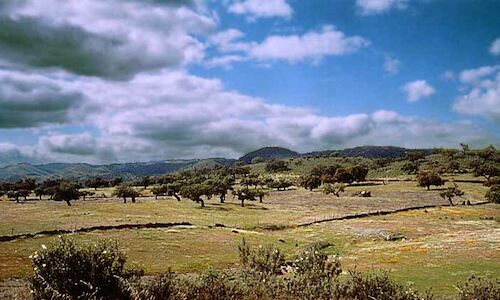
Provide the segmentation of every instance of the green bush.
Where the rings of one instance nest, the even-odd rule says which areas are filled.
[[[500,280],[493,281],[485,280],[480,278],[472,277],[468,279],[468,281],[458,287],[459,291],[459,300],[500,300]]]
[[[103,242],[91,245],[78,244],[71,240],[62,238],[48,247],[42,244],[42,249],[31,256],[34,271],[30,281],[32,287],[34,299],[129,299],[129,294],[127,288],[127,281],[133,276],[142,273],[125,269],[126,256],[118,248],[116,244],[109,242]]]
[[[500,204],[500,185],[493,185],[486,194],[485,197],[487,200],[493,203],[497,203]]]

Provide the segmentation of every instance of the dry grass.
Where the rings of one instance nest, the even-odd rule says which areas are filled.
[[[252,244],[276,244],[290,257],[306,246],[319,241],[327,241],[335,245],[324,250],[332,254],[339,253],[345,267],[362,269],[383,268],[389,270],[393,276],[402,282],[413,283],[420,291],[431,287],[439,294],[447,294],[453,291],[452,285],[474,272],[492,277],[500,277],[500,210],[498,205],[471,207],[450,207],[413,211],[384,216],[324,223],[306,227],[274,231],[255,229],[260,226],[298,224],[310,221],[360,212],[394,209],[425,204],[443,204],[448,203],[438,196],[439,190],[426,191],[415,186],[415,182],[391,182],[386,185],[348,187],[343,197],[325,196],[319,191],[309,192],[302,189],[273,193],[261,203],[250,203],[243,208],[229,196],[227,204],[217,204],[218,199],[211,199],[205,209],[188,200],[141,198],[138,203],[123,204],[120,199],[109,198],[75,202],[72,208],[54,201],[33,201],[23,204],[0,201],[0,234],[25,233],[51,229],[69,229],[88,226],[156,222],[191,222],[194,226],[164,229],[120,230],[103,231],[74,235],[75,238],[91,241],[114,238],[123,247],[132,263],[144,267],[149,275],[164,271],[170,266],[178,272],[192,272],[214,268],[228,268],[237,264],[236,246],[244,236]],[[30,271],[29,255],[43,244],[49,243],[55,237],[39,237],[0,243],[0,279],[27,276]],[[486,188],[478,184],[458,184],[466,193],[465,199],[482,202]],[[357,198],[345,196],[360,190],[371,190],[373,198]],[[387,241],[382,237],[387,233],[405,235],[405,240]],[[229,228],[208,228],[216,223],[226,224]],[[247,229],[234,232],[232,227]]]

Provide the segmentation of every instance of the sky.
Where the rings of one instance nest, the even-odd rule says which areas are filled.
[[[0,2],[0,166],[14,163],[83,162],[96,164],[174,159],[219,157],[236,158],[245,153],[266,146],[281,146],[302,152],[368,145],[391,145],[415,148],[434,147],[458,147],[461,142],[476,147],[500,144],[500,1],[478,0],[86,0],[13,0]]]

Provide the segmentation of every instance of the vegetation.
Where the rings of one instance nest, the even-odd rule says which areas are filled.
[[[131,198],[132,202],[134,203],[136,202],[136,198],[140,196],[140,193],[135,190],[132,186],[125,184],[119,185],[121,186],[116,187],[113,193],[114,196],[121,198],[123,198],[125,204],[126,202],[127,204],[127,198]]]
[[[430,171],[422,171],[420,172],[419,172],[416,178],[419,186],[424,187],[426,187],[429,191],[431,186],[440,186],[444,185],[444,181],[436,172]]]
[[[325,186],[323,189],[323,193],[327,195],[332,194],[338,197],[340,197],[340,193],[345,191],[345,184],[339,183],[331,184],[329,183],[325,185]]]
[[[127,270],[125,266],[126,257],[118,248],[116,243],[106,242],[101,242],[94,245],[90,244],[79,244],[71,240],[61,238],[51,246],[42,245],[42,249],[36,252],[31,256],[33,267],[33,274],[30,280],[34,299],[110,299],[130,299],[127,290],[127,280],[134,275],[142,275],[140,271]]]
[[[59,186],[55,188],[53,196],[53,200],[58,201],[62,201],[66,202],[68,206],[71,206],[71,201],[74,200],[78,200],[80,196],[79,190],[77,185],[73,183],[62,181],[59,185]]]
[[[486,194],[485,196],[487,200],[493,203],[495,203],[500,204],[500,185],[492,185],[490,189]]]
[[[269,246],[252,248],[244,240],[238,247],[241,267],[235,270],[223,271],[210,271],[189,276],[181,276],[169,270],[162,275],[144,282],[137,279],[144,273],[139,269],[129,269],[126,265],[126,257],[113,242],[103,242],[93,245],[80,244],[70,240],[60,239],[48,247],[43,245],[41,250],[32,255],[33,271],[31,282],[34,299],[159,299],[323,299],[378,299],[383,295],[383,299],[410,300],[434,298],[430,293],[421,294],[396,283],[384,273],[363,273],[352,271],[343,276],[339,259],[324,254],[321,245],[315,245],[302,251],[292,261],[287,261],[285,255],[277,248]],[[458,286],[459,298],[464,300],[475,299],[484,300],[497,299],[500,291],[500,283],[473,277]]]
[[[454,197],[462,197],[464,194],[463,190],[462,192],[456,185],[453,187],[449,187],[444,191],[440,193],[440,196],[443,198],[448,200],[451,206],[453,206],[454,205],[452,200],[453,200]]]

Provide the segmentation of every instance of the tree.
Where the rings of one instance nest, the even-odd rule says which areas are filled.
[[[179,181],[174,181],[176,182],[168,183],[166,186],[167,190],[166,192],[167,196],[172,196],[176,198],[178,200],[176,201],[181,201],[181,199],[179,195],[182,185],[183,184]]]
[[[338,170],[337,168],[334,178],[335,182],[346,183],[350,185],[354,180],[352,173],[351,174],[350,170],[343,168],[339,168]]]
[[[144,189],[148,189],[146,188],[153,183],[153,181],[150,176],[143,176],[137,183],[137,185],[145,187],[144,188]]]
[[[274,188],[278,190],[278,191],[282,190],[284,191],[289,187],[293,185],[293,183],[288,180],[281,178],[278,180],[274,180],[267,183],[267,186],[270,188]]]
[[[66,181],[62,181],[58,187],[56,188],[53,196],[53,200],[58,201],[65,201],[69,207],[71,205],[70,201],[74,200],[78,200],[80,196],[80,194],[78,190],[78,186],[74,183],[68,182]]]
[[[85,186],[88,187],[93,188],[96,190],[98,189],[96,188],[106,187],[108,186],[108,182],[104,180],[100,177],[94,177],[96,178],[88,179],[85,182]]]
[[[207,194],[207,189],[209,189],[209,187],[205,185],[201,184],[189,184],[191,185],[186,185],[184,186],[180,189],[180,193],[182,197],[187,198],[195,202],[200,204],[202,208],[205,207],[205,203],[203,199],[202,200],[202,196]]]
[[[405,154],[406,159],[413,162],[418,161],[425,158],[425,154],[420,151],[411,151],[413,152],[409,152]]]
[[[246,187],[253,186],[256,188],[257,188],[257,186],[261,184],[262,181],[259,179],[259,175],[254,173],[249,173],[248,176],[241,180],[241,184]]]
[[[154,187],[151,191],[155,197],[155,199],[158,199],[159,196],[163,196],[167,194],[167,191],[168,189],[166,185],[162,185],[160,186]]]
[[[127,203],[127,198],[131,198],[132,202],[135,203],[136,201],[135,199],[140,196],[140,193],[135,190],[132,186],[125,184],[123,184],[117,187],[116,187],[113,193],[114,196],[124,199],[124,203]]]
[[[455,185],[454,187],[448,187],[446,191],[441,192],[440,195],[443,199],[447,199],[449,202],[452,207],[453,205],[453,201],[451,200],[455,197],[462,197],[464,194],[464,192],[458,189],[459,188]]]
[[[263,199],[264,197],[269,195],[269,192],[265,191],[261,189],[259,189],[254,191],[255,196],[259,198],[259,202],[262,203],[263,203]]]
[[[247,201],[256,201],[257,193],[255,190],[251,190],[247,188],[243,188],[243,189],[236,190],[235,189],[234,194],[241,202],[241,206],[244,207],[244,202]]]
[[[287,163],[285,161],[273,159],[266,162],[265,168],[267,172],[284,172],[290,170]]]
[[[401,168],[401,170],[407,174],[412,175],[410,174],[415,174],[418,172],[419,166],[417,162],[411,161],[406,161]]]
[[[441,186],[444,184],[444,180],[438,175],[435,172],[431,171],[422,171],[418,173],[417,178],[416,177],[419,186],[428,188],[426,189],[430,191],[430,186],[434,185],[435,186]]]
[[[486,194],[485,197],[489,202],[500,204],[500,185],[497,184],[490,187],[490,188]]]
[[[500,176],[500,168],[494,164],[492,163],[482,163],[475,166],[473,172],[475,177],[476,176],[481,176],[485,178],[489,181],[491,177]]]
[[[357,165],[350,168],[350,172],[352,176],[353,181],[360,182],[365,180],[368,173],[368,169],[366,167],[359,165]]]
[[[326,195],[333,194],[338,197],[340,197],[340,193],[345,191],[345,184],[340,183],[336,183],[334,184],[326,184],[324,188],[323,189],[323,193]]]
[[[211,186],[213,195],[219,195],[220,199],[220,203],[224,203],[225,202],[225,198],[229,189],[231,191],[233,183],[235,182],[228,177],[223,177],[225,178],[218,178],[214,179]]]
[[[110,186],[115,187],[121,185],[123,183],[123,179],[120,177],[117,177],[113,178],[110,182]]]
[[[308,174],[309,175],[304,175],[299,178],[299,185],[311,191],[316,188],[320,187],[322,182],[320,176]]]
[[[448,162],[446,169],[448,173],[453,173],[460,170],[460,165],[457,161],[453,160],[449,161],[451,162]]]

